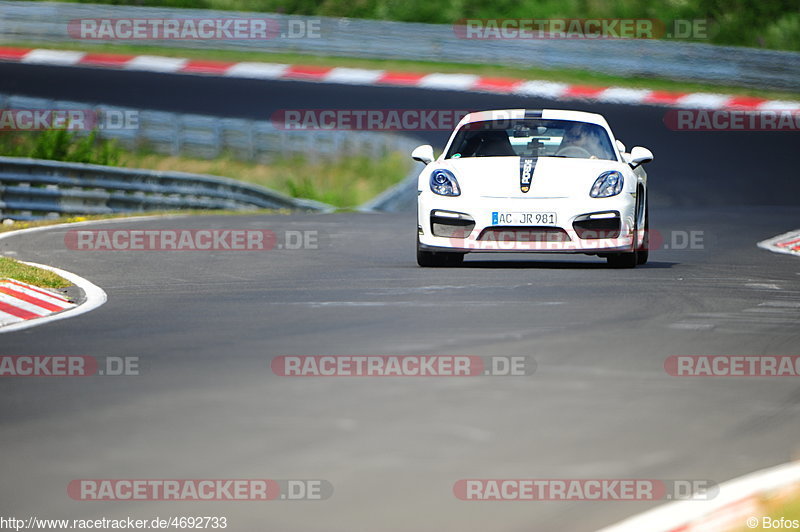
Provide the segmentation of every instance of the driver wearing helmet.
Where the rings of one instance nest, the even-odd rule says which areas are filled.
[[[598,159],[598,154],[603,153],[601,142],[593,128],[585,124],[579,123],[575,123],[566,129],[559,150],[578,152],[581,150],[587,152],[585,156],[591,159]]]

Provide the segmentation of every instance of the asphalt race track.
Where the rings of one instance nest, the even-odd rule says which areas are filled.
[[[79,317],[0,336],[0,355],[48,355],[139,356],[141,375],[122,377],[2,379],[0,514],[63,518],[227,515],[231,530],[335,531],[589,531],[655,505],[651,502],[464,502],[453,497],[453,483],[463,478],[577,478],[706,479],[719,482],[789,460],[800,452],[800,388],[793,378],[685,378],[668,376],[662,365],[670,355],[800,355],[800,261],[756,248],[756,242],[800,226],[796,164],[797,133],[678,133],[664,128],[662,108],[556,102],[508,96],[293,82],[270,82],[0,64],[1,92],[264,119],[279,108],[435,108],[566,107],[602,112],[624,143],[651,147],[657,159],[650,167],[652,228],[666,238],[648,265],[632,270],[608,270],[603,259],[581,256],[472,256],[458,269],[420,269],[414,259],[414,213],[187,217],[92,225],[96,228],[177,229],[252,229],[317,231],[319,248],[254,252],[81,252],[66,249],[62,228],[0,240],[0,251],[81,274],[106,290],[110,299],[103,307]],[[66,496],[69,481],[82,478],[228,478],[327,479],[335,488],[327,501],[217,502],[79,502]],[[271,373],[269,362],[278,355],[460,354],[524,356],[537,362],[532,376],[452,378],[284,378]],[[441,145],[445,132],[430,132],[418,136]],[[701,236],[702,245],[681,246],[689,233]]]

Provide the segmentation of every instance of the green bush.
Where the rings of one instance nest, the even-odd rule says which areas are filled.
[[[282,188],[293,197],[312,199],[340,207],[354,207],[364,202],[403,179],[408,173],[410,166],[410,160],[405,153],[393,152],[380,157],[371,157],[360,155],[352,155],[321,162],[310,162],[305,157],[297,156],[275,160],[271,164],[283,177]]]
[[[0,155],[92,164],[116,166],[120,164],[122,151],[115,140],[107,140],[98,138],[97,131],[93,131],[87,135],[80,136],[75,132],[71,132],[64,129],[56,129],[37,132],[0,132]]]

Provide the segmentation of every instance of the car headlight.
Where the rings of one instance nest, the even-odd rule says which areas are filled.
[[[622,190],[624,182],[624,179],[621,173],[617,171],[606,171],[597,178],[592,187],[589,195],[594,198],[600,198],[611,197],[619,194]]]
[[[446,196],[460,196],[460,188],[455,176],[452,172],[442,169],[437,169],[432,172],[430,178],[430,189],[436,194]]]

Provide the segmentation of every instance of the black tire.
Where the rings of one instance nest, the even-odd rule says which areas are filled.
[[[649,208],[647,200],[645,200],[645,209],[644,214],[645,218],[644,225],[644,236],[642,244],[636,252],[637,256],[636,265],[643,265],[647,263],[649,258],[649,247],[650,243],[649,234]]]
[[[425,251],[420,249],[419,243],[417,243],[417,262],[420,267],[451,267],[460,265],[463,263],[464,253],[435,252]]]
[[[607,256],[607,263],[613,268],[634,268],[638,265],[642,265],[648,262],[649,254],[649,209],[646,196],[645,199],[644,218],[645,216],[644,227],[645,234],[641,245],[631,252],[627,252],[612,254]],[[638,232],[638,219],[635,226]],[[638,217],[638,204],[636,210]]]
[[[607,256],[608,265],[614,268],[635,268],[638,262],[638,252],[627,252],[623,253],[618,253]]]

